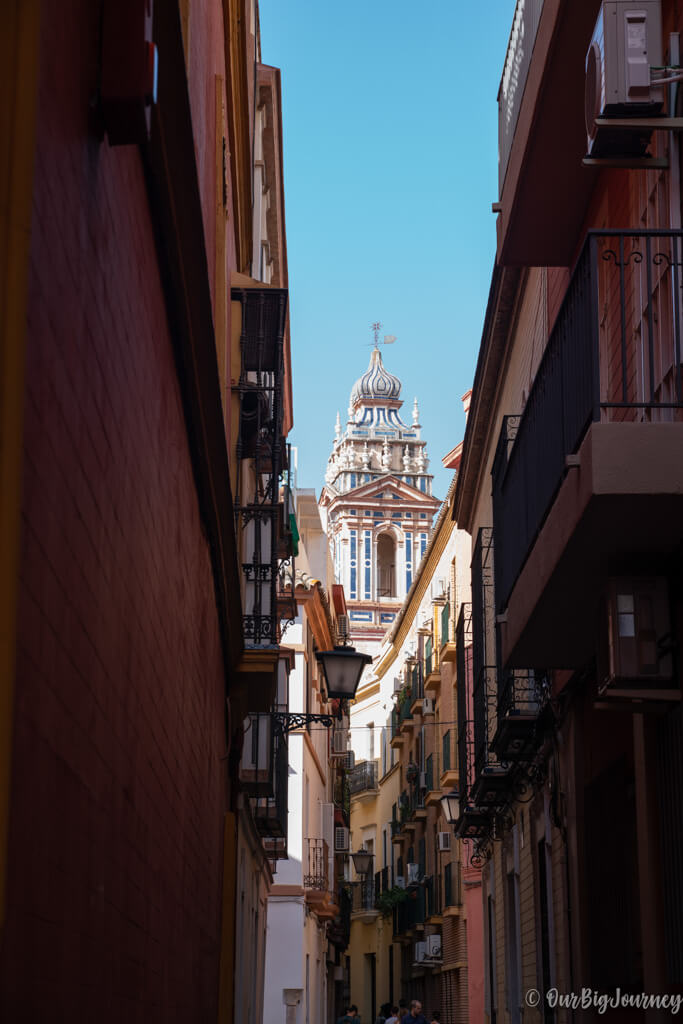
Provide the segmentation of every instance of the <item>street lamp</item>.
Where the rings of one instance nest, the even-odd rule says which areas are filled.
[[[328,699],[352,699],[355,695],[365,666],[373,661],[371,656],[357,651],[352,646],[344,645],[336,645],[333,650],[315,652],[316,658],[321,665],[325,680]]]
[[[356,852],[351,854],[351,858],[353,861],[356,873],[360,875],[367,875],[370,869],[374,854],[362,848]]]
[[[449,793],[443,795],[440,800],[443,815],[449,824],[454,825],[458,822],[460,815],[460,795],[458,790],[455,789]]]

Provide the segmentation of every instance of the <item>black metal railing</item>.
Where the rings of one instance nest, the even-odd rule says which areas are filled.
[[[547,702],[549,695],[549,678],[547,673],[537,670],[512,669],[504,671],[499,669],[499,688],[498,715],[499,719],[511,713],[519,713],[527,715],[538,715]]]
[[[337,766],[334,788],[334,804],[341,810],[345,823],[348,827],[350,823],[350,796],[351,792],[349,776],[349,772],[342,767]]]
[[[237,388],[240,398],[240,411],[236,452],[238,460],[251,463],[248,468],[239,470],[235,495],[235,515],[240,537],[241,563],[243,578],[243,630],[245,646],[249,648],[276,647],[279,641],[278,584],[280,562],[292,555],[292,536],[285,537],[289,527],[289,504],[285,441],[283,435],[284,405],[284,339],[286,327],[287,293],[285,289],[233,288],[230,296],[241,305],[241,371]],[[286,503],[283,509],[281,487],[284,483]]]
[[[339,908],[339,914],[328,924],[327,937],[339,950],[343,950],[349,945],[350,934],[352,899],[350,888],[348,884],[341,884],[337,893],[337,904]]]
[[[395,917],[394,930],[395,934],[400,934],[409,930],[417,925],[425,923],[425,890],[423,884],[410,888],[408,897],[405,901],[399,904],[395,911]]]
[[[474,740],[472,699],[473,693],[472,664],[472,614],[471,603],[462,603],[456,631],[456,673],[458,732],[458,752],[459,784],[463,807],[467,799],[472,779],[474,756]]]
[[[351,794],[356,794],[369,790],[373,790],[377,788],[378,767],[376,760],[360,762],[349,772],[349,786]]]
[[[440,914],[443,908],[442,899],[442,893],[441,878],[439,874],[426,877],[424,881],[425,893],[425,908],[426,916],[429,917]]]
[[[368,879],[363,881],[352,883],[351,887],[352,891],[352,912],[366,912],[375,910],[375,900],[376,896],[375,891],[374,879]]]
[[[410,673],[410,695],[411,703],[424,697],[423,674],[420,662],[416,662],[413,666]]]
[[[462,904],[461,882],[460,865],[456,862],[449,862],[444,867],[443,875],[444,887],[444,907],[457,906]]]
[[[255,825],[260,834],[265,837],[282,838],[287,838],[288,802],[288,748],[286,735],[279,734],[275,737],[273,747],[273,786],[272,795],[257,798],[251,801]]]
[[[435,665],[433,646],[433,641],[431,637],[428,637],[425,644],[425,656],[424,660],[425,668],[425,677],[428,677],[434,669]]]
[[[329,849],[326,840],[307,838],[304,844],[304,873],[303,878],[304,888],[325,891],[329,891]]]
[[[496,536],[496,599],[499,612],[506,606],[513,587],[566,473],[566,457],[577,452],[591,421],[681,421],[683,405],[681,326],[681,294],[683,258],[683,231],[635,231],[595,231],[588,234],[533,383],[523,414],[505,421],[493,469],[493,513]]]
[[[433,791],[436,788],[438,788],[438,761],[435,754],[431,754],[426,758],[425,767],[425,788],[427,792]],[[437,771],[435,776],[435,763],[437,766]],[[437,781],[435,786],[435,777]]]
[[[451,734],[449,729],[443,734],[442,741],[442,772],[448,772],[451,768]]]
[[[473,688],[474,773],[479,776],[483,769],[497,763],[489,748],[496,729],[497,695],[497,661],[493,569],[493,531],[489,528],[480,528],[474,547],[472,563],[472,622]]]

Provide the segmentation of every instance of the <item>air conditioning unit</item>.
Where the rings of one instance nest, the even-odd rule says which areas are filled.
[[[435,698],[424,697],[422,705],[422,711],[423,715],[431,715],[435,714]]]
[[[399,693],[402,688],[403,683],[400,677],[394,677],[394,694]]]
[[[419,772],[419,787],[422,791],[427,789],[427,776],[426,772]]]
[[[671,645],[671,628],[667,581],[662,577],[640,578],[611,578],[607,590],[607,662],[600,691],[611,695],[615,689],[627,694],[629,690],[638,690],[639,695],[650,690],[667,689],[664,681],[671,680],[673,673]]]
[[[446,599],[447,593],[447,578],[439,578],[432,581],[431,588],[431,597],[432,601],[441,601]]]
[[[419,884],[420,878],[420,865],[416,863],[407,863],[407,877],[409,885]]]
[[[451,833],[447,831],[445,832],[440,832],[437,834],[438,850],[442,852],[449,852],[451,848]]]
[[[651,85],[651,67],[662,65],[661,0],[644,0],[640,3],[629,0],[605,0],[601,7],[586,58],[585,107],[588,153],[590,157],[643,156],[650,140],[651,130],[597,125],[595,119],[652,117],[661,112],[664,96],[662,86]]]
[[[334,837],[334,847],[335,853],[348,853],[350,848],[349,843],[349,829],[344,826],[335,826]]]
[[[440,934],[433,934],[427,937],[427,955],[430,960],[441,960],[442,954],[442,940]]]
[[[427,953],[428,949],[426,941],[421,941],[415,943],[415,963],[424,963],[427,957]]]
[[[400,876],[395,876],[394,881],[394,886],[401,889],[406,889],[406,881],[405,876],[399,875]]]

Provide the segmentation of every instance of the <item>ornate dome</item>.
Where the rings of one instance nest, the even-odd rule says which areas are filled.
[[[398,399],[401,388],[401,383],[399,379],[386,371],[383,365],[380,350],[376,347],[372,352],[368,369],[356,382],[351,393],[351,406],[364,399]]]

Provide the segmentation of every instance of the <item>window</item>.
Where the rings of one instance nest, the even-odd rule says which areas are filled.
[[[377,546],[377,597],[396,597],[395,576],[396,547],[394,539],[389,533],[383,533],[378,537]]]

